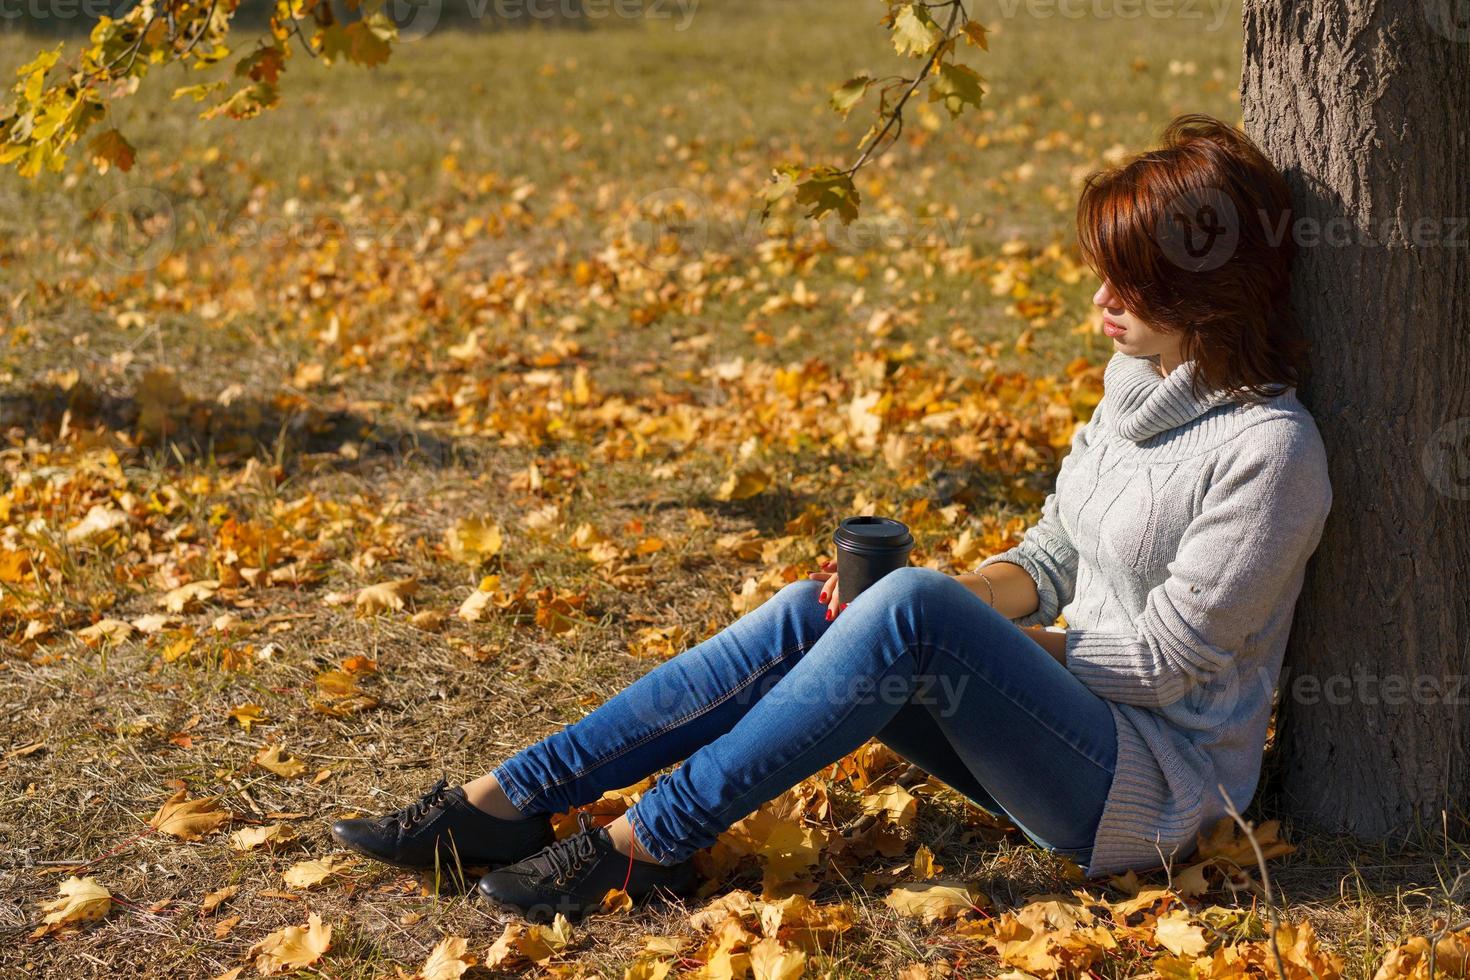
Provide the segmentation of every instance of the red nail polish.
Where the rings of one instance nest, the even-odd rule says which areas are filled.
[[[827,621],[831,621],[833,617],[830,607],[826,612],[825,617]]]
[[[820,596],[820,601],[824,602],[828,601],[828,596],[826,592],[822,592]]]
[[[839,611],[844,610],[848,607],[849,603],[842,603],[840,607]]]

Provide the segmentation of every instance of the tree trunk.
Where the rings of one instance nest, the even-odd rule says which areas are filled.
[[[1328,450],[1335,501],[1319,548],[1308,568],[1283,672],[1275,805],[1310,827],[1376,838],[1422,831],[1470,837],[1470,476],[1470,9],[1465,0],[1246,0],[1242,100],[1246,131],[1286,175],[1292,187],[1300,246],[1292,299],[1312,346],[1311,373],[1298,392],[1316,419]]]

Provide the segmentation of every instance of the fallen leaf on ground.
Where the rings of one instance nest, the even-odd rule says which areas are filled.
[[[441,610],[423,610],[412,615],[409,620],[411,625],[427,632],[437,632],[443,627],[447,617],[446,613]]]
[[[253,961],[260,975],[267,976],[306,967],[317,961],[330,949],[332,927],[324,925],[317,913],[311,913],[306,925],[290,926],[270,934],[249,949],[246,958]]]
[[[912,863],[913,872],[919,877],[924,879],[931,878],[943,870],[942,866],[936,863],[932,851],[925,845],[921,845],[917,850]]]
[[[398,579],[364,587],[355,595],[354,604],[359,615],[369,616],[391,611],[399,611],[405,608],[405,600],[417,592],[418,582],[412,579]]]
[[[330,855],[326,858],[307,860],[296,864],[286,870],[283,875],[283,880],[289,887],[307,889],[319,884],[329,878],[340,874],[356,864],[355,859],[348,855]]]
[[[134,631],[134,627],[127,622],[111,618],[104,618],[96,623],[77,632],[77,637],[89,646],[95,646],[104,642],[114,644],[126,640]]]
[[[127,523],[128,515],[120,509],[99,504],[92,506],[81,520],[66,532],[66,542],[73,544],[83,543],[117,529]]]
[[[523,966],[528,962],[545,963],[570,944],[572,937],[571,924],[563,914],[557,913],[551,925],[528,925],[515,921],[507,923],[501,935],[487,951],[484,960],[484,967],[491,969],[511,969]]]
[[[972,886],[963,882],[934,881],[901,886],[892,890],[884,899],[886,905],[903,914],[920,917],[926,924],[938,921],[947,921],[968,912],[985,903],[984,896]]]
[[[1430,941],[1426,936],[1416,936],[1389,952],[1374,975],[1373,980],[1428,980]],[[1435,975],[1450,980],[1462,980],[1470,975],[1470,928],[1442,936],[1435,945]]]
[[[884,819],[895,826],[903,827],[911,824],[917,812],[918,801],[908,790],[898,784],[890,784],[862,797],[862,804],[865,812]]]
[[[716,499],[729,502],[745,500],[762,493],[770,484],[772,479],[770,473],[760,468],[748,468],[742,470],[731,472],[715,494]]]
[[[111,895],[107,889],[90,876],[80,878],[73,876],[59,883],[57,899],[41,903],[40,910],[44,915],[41,925],[30,934],[32,939],[105,917],[111,909]]]
[[[445,532],[445,540],[451,557],[456,561],[471,565],[479,565],[500,552],[503,544],[503,534],[499,525],[485,518],[467,518],[461,520]]]
[[[230,709],[228,716],[239,724],[244,731],[249,732],[253,724],[266,722],[270,719],[264,709],[259,705],[251,703],[246,703]]]
[[[279,745],[269,745],[264,747],[253,757],[253,761],[258,765],[284,778],[293,778],[300,775],[306,768],[305,763],[286,754],[284,748]]]
[[[1189,913],[1181,909],[1175,909],[1157,920],[1155,932],[1156,941],[1177,956],[1197,956],[1204,952],[1209,943],[1201,926],[1191,923]]]
[[[458,937],[446,936],[434,948],[417,974],[418,980],[456,980],[475,964],[475,958],[467,953],[468,940]]]
[[[216,580],[203,580],[183,585],[169,591],[160,600],[160,604],[169,612],[179,614],[191,611],[205,600],[211,598],[219,588],[220,582]]]
[[[231,814],[219,807],[217,798],[206,797],[197,799],[188,799],[186,790],[180,790],[161,806],[158,812],[149,820],[149,824],[162,833],[177,837],[184,840],[197,841],[216,831],[231,819]]]
[[[243,828],[231,834],[229,839],[231,848],[240,851],[247,851],[264,846],[275,848],[293,842],[296,838],[294,830],[282,823],[275,823],[269,825]]]
[[[779,941],[773,938],[766,938],[750,946],[750,963],[753,980],[798,980],[805,972],[806,958],[805,952],[783,946]]]
[[[213,912],[223,903],[234,896],[238,890],[238,886],[230,885],[216,891],[208,893],[201,902],[200,911],[205,914],[209,914]]]

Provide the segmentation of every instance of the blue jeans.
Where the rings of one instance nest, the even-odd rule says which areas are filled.
[[[634,834],[647,852],[664,864],[684,860],[765,802],[875,738],[996,816],[1005,815],[1035,841],[1086,865],[1116,763],[1116,735],[1110,708],[1026,634],[949,574],[910,566],[886,575],[828,623],[816,580],[796,581],[722,631],[648,672],[585,717],[508,759],[493,771],[512,803],[525,814],[566,811],[684,760],[640,798],[630,812]]]

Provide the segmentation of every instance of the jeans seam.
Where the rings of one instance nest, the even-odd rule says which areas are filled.
[[[639,747],[711,711],[751,685],[759,676],[797,652],[804,652],[808,644],[802,642],[752,670],[741,682],[714,700],[671,721],[629,744],[584,766],[575,772],[547,783],[540,784],[537,790],[526,798],[527,805],[551,790],[583,777],[592,771],[617,759]]]
[[[526,794],[515,782],[513,778],[508,781],[507,776],[508,772],[506,762],[502,763],[492,768],[491,773],[496,779],[497,783],[506,794],[513,806],[524,813],[535,796]]]
[[[1085,751],[1069,737],[1056,729],[1029,707],[1001,688],[992,680],[979,671],[959,659],[956,654],[943,649],[939,650],[964,665],[968,672],[992,688],[995,692],[1028,715],[1036,722],[1070,748],[1080,757],[1094,765],[1101,771],[1111,776],[1116,774],[1116,762],[1111,768]]]

